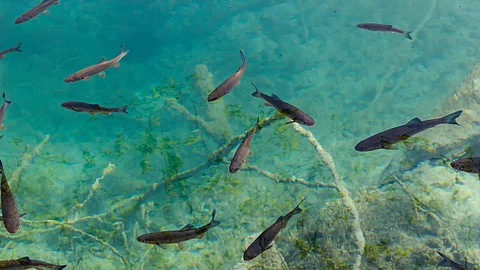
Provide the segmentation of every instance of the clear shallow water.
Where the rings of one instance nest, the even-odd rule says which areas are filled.
[[[340,2],[336,1],[267,2],[113,1],[65,1],[49,10],[50,14],[20,25],[13,24],[15,18],[38,2],[22,0],[1,2],[2,50],[22,40],[23,53],[8,54],[0,63],[1,87],[13,102],[7,111],[1,156],[8,176],[20,167],[23,153],[28,153],[49,134],[50,138],[36,156],[25,166],[19,179],[11,183],[20,211],[28,213],[17,234],[12,236],[2,233],[2,258],[9,259],[25,256],[66,264],[76,269],[230,269],[242,262],[245,238],[259,233],[305,198],[304,213],[294,217],[277,242],[278,249],[292,269],[342,269],[354,261],[355,248],[349,227],[349,213],[342,208],[337,191],[275,182],[253,171],[241,171],[231,176],[225,163],[208,165],[183,180],[168,181],[153,191],[148,187],[205,162],[211,153],[251,127],[258,116],[270,117],[272,110],[250,95],[253,81],[266,94],[274,93],[312,115],[317,125],[307,128],[332,156],[359,210],[366,243],[361,269],[370,269],[382,264],[387,269],[417,267],[434,269],[434,249],[449,250],[454,244],[437,237],[442,244],[428,245],[423,239],[436,233],[420,231],[408,215],[416,216],[409,205],[409,197],[399,190],[377,191],[377,183],[394,170],[411,170],[419,163],[405,165],[403,158],[406,151],[359,153],[352,148],[359,140],[417,117],[424,119],[443,116],[431,114],[470,73],[479,56],[476,16],[480,10],[480,4],[475,1],[436,1],[387,3],[383,1]],[[278,175],[303,177],[309,183],[333,181],[331,174],[310,144],[281,119],[255,135],[249,164]],[[134,239],[140,234],[153,231],[178,229],[190,222],[200,225],[207,223],[214,208],[222,225],[207,233],[205,239],[188,242],[184,251],[143,245]],[[119,53],[121,42],[130,51],[119,68],[106,71],[107,77],[68,84],[62,80],[77,70]],[[239,48],[247,58],[247,70],[240,85],[218,102],[206,105],[205,96],[240,66]],[[129,105],[129,115],[93,116],[65,110],[59,104],[70,99],[109,106]],[[364,31],[354,25],[364,22],[390,23],[399,28],[413,31],[413,42],[395,34]],[[191,113],[211,123],[208,130],[175,109],[171,97]],[[93,185],[110,161],[117,167],[102,180],[83,207],[75,206],[88,198]],[[469,247],[469,260],[475,260],[475,246],[458,239],[460,248],[451,251],[461,258]],[[383,241],[391,254],[401,245],[413,247],[408,254],[385,256]],[[416,244],[400,242],[401,233],[420,240]],[[404,229],[385,236],[381,229],[389,226]],[[316,244],[305,248],[304,239],[312,239],[317,228]],[[376,194],[376,209],[367,207],[372,194]],[[449,224],[451,232],[464,227]],[[385,215],[390,211],[397,211],[394,219]],[[392,195],[395,207],[386,202]],[[417,222],[431,224],[429,219]],[[386,166],[393,159],[393,168]]]

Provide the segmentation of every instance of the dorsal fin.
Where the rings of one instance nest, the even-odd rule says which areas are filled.
[[[180,231],[191,230],[191,229],[195,229],[194,225],[193,225],[190,223],[184,226],[184,227],[180,229]]]
[[[31,263],[31,259],[27,256],[25,257],[24,257],[17,259],[18,263],[19,261],[21,265],[27,265]]]
[[[406,126],[409,127],[413,127],[418,126],[423,124],[423,122],[417,117],[415,118],[414,118],[407,123]]]
[[[277,95],[273,94],[272,93],[271,98],[275,100],[281,101],[281,100]]]
[[[50,0],[43,0],[41,4],[48,2]]]
[[[102,63],[106,61],[106,59],[107,58],[103,57],[102,58],[98,63],[98,64]]]
[[[277,220],[276,223],[281,222],[283,220],[284,216],[280,216]]]

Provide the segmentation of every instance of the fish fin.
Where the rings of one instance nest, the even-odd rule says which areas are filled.
[[[128,112],[126,111],[128,107],[129,106],[123,106],[116,108],[116,112],[128,114]]]
[[[96,114],[96,112],[88,112],[90,115],[95,116]]]
[[[12,101],[6,100],[6,95],[4,91],[2,95],[2,96],[6,104],[7,102],[7,105],[9,105],[13,102]]]
[[[103,56],[99,62],[98,63],[98,64],[102,63],[106,61],[106,58]]]
[[[27,256],[17,259],[18,263],[19,261],[21,265],[28,264],[32,263],[31,262],[31,259]]]
[[[178,245],[179,249],[183,251],[184,250],[186,249],[184,245],[181,243],[176,244]]]
[[[267,247],[262,251],[266,251],[273,247],[273,245],[270,245]]]
[[[414,148],[414,142],[409,141],[405,140],[403,142],[408,149],[411,150]]]
[[[410,40],[412,40],[412,37],[409,35],[413,32],[411,31],[407,31],[409,32],[405,32],[403,33],[406,38]]]
[[[0,124],[0,130],[4,130],[6,128],[4,124]]]
[[[249,150],[248,155],[248,156],[252,156],[253,155],[253,151]]]
[[[103,71],[99,73],[99,76],[103,79],[105,79],[106,75],[104,71]]]
[[[122,53],[123,51],[124,53],[124,43],[121,43],[120,48]]]
[[[221,222],[219,221],[215,221],[216,210],[215,208],[212,212],[212,218],[210,223],[209,224],[210,226],[208,227],[212,228],[217,226],[220,225]]]
[[[203,233],[199,235],[195,238],[199,239],[203,239],[205,235],[205,233]]]
[[[458,111],[443,117],[443,123],[448,124],[460,125],[456,122],[456,118],[457,118],[461,115],[462,111],[461,109],[460,111]]]
[[[83,80],[87,80],[88,81],[92,80],[92,77],[84,77]]]
[[[56,265],[54,269],[56,270],[60,270],[63,269],[68,265],[57,265],[57,267]]]
[[[299,206],[305,201],[305,197],[303,200],[302,198],[302,202],[301,200],[298,205],[294,208],[293,213],[294,215],[299,213],[303,211]]]
[[[16,44],[10,48],[11,51],[16,52],[23,52],[20,48],[20,47],[22,44],[22,42],[20,42]]]
[[[169,250],[168,249],[166,244],[157,244],[159,247],[165,250]]]
[[[28,213],[22,213],[24,214],[20,214],[19,217],[22,217],[26,215]]]
[[[273,94],[270,96],[270,97],[275,100],[280,101],[282,100],[277,96],[278,95]]]
[[[272,105],[270,103],[266,102],[264,102],[264,106],[266,106],[271,107]]]
[[[40,3],[42,4],[48,2],[50,0],[44,0]]]
[[[236,86],[240,84],[240,80],[234,85]]]
[[[195,229],[194,225],[193,225],[190,223],[186,225],[180,229],[180,231],[191,230],[191,229]]]
[[[49,11],[48,10],[44,10],[46,11],[43,11],[43,14],[47,16],[49,15]]]
[[[406,126],[409,127],[415,127],[423,124],[423,122],[417,117],[415,118],[414,118],[407,123]]]
[[[262,93],[261,93],[254,83],[251,84],[254,86],[254,87],[256,91],[251,94],[252,96],[260,98]]]
[[[118,68],[120,66],[120,62],[116,62],[113,66],[114,68]]]
[[[284,216],[280,216],[277,220],[276,223],[279,222],[281,222],[284,218]]]
[[[437,265],[442,266],[446,266],[448,267],[453,265],[453,261],[448,257],[446,255],[441,253],[442,252],[437,251],[438,254],[442,257],[442,261],[438,262]]]
[[[240,52],[240,53],[242,61],[245,61],[245,57],[241,49]]]
[[[395,145],[387,142],[382,142],[383,149],[392,150],[398,150],[398,146]]]
[[[1,134],[0,139],[4,137],[4,135],[2,135]]]
[[[291,120],[291,121],[284,123],[284,125],[295,123],[295,120]]]
[[[60,4],[60,0],[58,0],[52,5],[56,5]]]

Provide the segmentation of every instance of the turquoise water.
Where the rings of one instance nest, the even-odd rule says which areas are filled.
[[[67,269],[248,269],[256,267],[270,269],[434,269],[439,259],[436,249],[459,261],[466,257],[473,263],[480,258],[478,242],[477,177],[452,171],[447,164],[461,149],[433,153],[420,149],[359,153],[354,150],[356,142],[416,117],[427,119],[452,113],[441,106],[473,71],[480,55],[477,17],[480,10],[479,1],[365,1],[152,1],[64,1],[50,8],[48,14],[15,26],[14,19],[41,1],[25,0],[0,1],[1,51],[21,41],[23,53],[10,53],[0,61],[1,89],[13,103],[7,108],[0,155],[20,213],[26,213],[16,234],[0,233],[0,259],[7,260],[28,256],[49,262],[68,265]],[[258,117],[272,117],[275,111],[250,95],[254,91],[252,81],[266,94],[273,94],[311,114],[317,124],[306,128],[333,158],[339,177],[336,181],[322,158],[294,125],[283,125],[288,119],[277,120],[254,135],[246,168],[232,175],[227,168],[239,141],[219,160],[206,163],[212,153],[251,128]],[[209,222],[214,208],[221,225],[206,233],[205,239],[186,241],[184,251],[173,245],[167,249],[140,243],[135,237],[148,232],[180,229],[188,223],[201,226]],[[243,250],[261,232],[305,198],[301,214],[294,216],[275,242],[275,247],[248,263],[243,263]],[[65,77],[102,59],[118,56],[122,42],[129,51],[118,68],[107,69],[105,79],[96,76],[90,80],[65,84]],[[207,104],[205,96],[241,66],[240,49],[246,56],[247,68],[240,84],[220,100]],[[59,104],[73,100],[113,107],[128,105],[129,114],[97,115],[68,111]],[[344,183],[354,203],[365,244],[360,246],[351,212],[340,189],[316,187],[317,183]],[[365,22],[387,23],[412,33],[412,42],[397,34],[366,31],[355,26]],[[455,127],[440,127],[421,136],[431,144],[440,133],[452,131]],[[403,188],[398,182],[379,188],[378,184],[393,175],[405,182]],[[288,183],[278,183],[250,167],[275,174]],[[455,135],[449,138],[462,147],[474,144],[474,137],[464,144]],[[95,185],[110,161],[116,167]],[[302,179],[307,184],[291,183],[291,175]],[[454,109],[476,110],[459,104]]]

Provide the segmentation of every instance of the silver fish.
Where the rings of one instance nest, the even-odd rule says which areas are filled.
[[[442,261],[438,262],[438,264],[436,265],[448,267],[458,270],[461,270],[476,269],[474,264],[468,263],[470,262],[465,262],[464,265],[458,263],[452,260],[444,254],[440,253],[442,252],[437,251],[438,254],[442,257]]]
[[[110,68],[115,66],[115,68],[120,66],[120,60],[127,55],[129,51],[124,51],[124,46],[125,45],[121,44],[121,53],[116,57],[107,61],[104,56],[99,63],[88,67],[76,72],[64,79],[64,82],[74,82],[82,80],[88,80],[93,76],[98,74],[100,77],[105,78],[105,70]]]
[[[48,15],[48,13],[47,9],[53,5],[57,5],[61,2],[58,0],[43,0],[40,4],[34,7],[26,12],[20,16],[15,20],[15,24],[20,24],[28,21],[38,16],[42,12]]]
[[[396,28],[391,25],[372,23],[361,23],[363,24],[358,24],[357,27],[363,29],[372,31],[389,32],[399,33],[405,36],[407,39],[412,40],[412,37],[409,35],[413,32],[409,31],[406,31]]]
[[[11,101],[6,100],[5,93],[4,91],[2,96],[4,100],[4,101],[3,105],[0,108],[0,130],[6,129],[4,128],[6,127],[2,124],[5,113],[7,106],[11,104],[13,102]]]
[[[257,237],[251,245],[245,250],[243,258],[245,261],[250,260],[256,257],[273,246],[270,245],[281,230],[286,227],[289,221],[294,215],[299,214],[303,210],[298,206],[305,200],[302,200],[294,209],[284,216],[280,216],[275,223],[270,226]]]
[[[252,96],[259,98],[262,98],[265,102],[265,106],[271,106],[283,115],[293,120],[284,124],[294,123],[294,122],[305,125],[309,126],[313,126],[315,122],[313,118],[304,112],[292,105],[286,102],[282,101],[279,97],[274,94],[269,96],[260,92],[256,85],[252,83],[256,91],[252,93]]]
[[[20,48],[20,47],[22,44],[22,42],[20,42],[16,44],[9,48],[2,51],[0,51],[0,59],[2,59],[6,56],[5,55],[11,52],[23,52]]]
[[[240,83],[240,80],[244,74],[244,73],[246,69],[246,63],[244,55],[242,51],[240,49],[240,53],[242,60],[242,64],[236,72],[227,79],[220,84],[212,93],[210,93],[207,99],[209,102],[214,101],[218,99],[231,92],[233,88],[234,87]]]
[[[249,130],[235,153],[233,158],[231,161],[229,168],[230,173],[234,173],[238,171],[241,167],[245,163],[247,155],[249,154],[251,141],[252,140],[253,136],[259,127],[259,118],[257,118],[257,121],[254,127],[253,127]]]
[[[23,257],[16,260],[6,260],[0,261],[0,269],[10,270],[31,269],[29,268],[42,269],[48,269],[59,270],[63,269],[68,265],[56,265],[49,263],[37,260],[32,260],[28,257]]]
[[[6,178],[2,161],[0,159],[0,172],[2,177],[1,180],[1,196],[0,196],[2,212],[2,220],[5,227],[9,233],[17,233],[20,223],[20,217],[17,210],[16,204],[14,198],[7,181]]]
[[[195,228],[192,224],[188,224],[179,230],[157,232],[145,234],[137,237],[137,241],[148,244],[153,244],[158,245],[179,243],[196,238],[203,238],[203,235],[210,229],[219,225],[222,222],[214,220],[216,214],[216,210],[213,209],[211,222],[201,227]]]
[[[462,111],[461,110],[440,118],[428,120],[423,121],[418,118],[414,118],[404,125],[392,128],[372,136],[360,142],[355,146],[355,150],[363,152],[367,151],[371,151],[381,149],[397,149],[394,144],[407,139],[410,137],[423,131],[434,127],[440,124],[446,124],[459,125],[455,120],[461,115]]]
[[[103,107],[97,104],[91,104],[82,102],[72,101],[68,101],[70,102],[65,102],[60,105],[65,108],[73,111],[80,112],[86,112],[92,115],[94,115],[98,113],[101,114],[105,114],[109,115],[113,112],[123,113],[128,114],[126,110],[128,106],[123,106],[115,108],[111,108]]]

